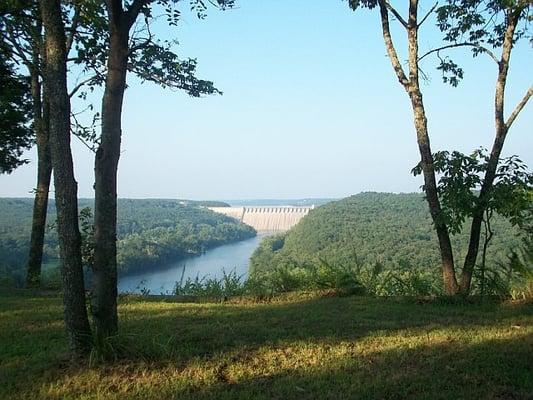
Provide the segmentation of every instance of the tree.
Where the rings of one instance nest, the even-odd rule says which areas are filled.
[[[33,133],[37,147],[38,160],[37,165],[37,185],[35,191],[34,206],[26,282],[28,287],[38,287],[40,283],[40,273],[42,260],[49,191],[52,169],[49,146],[48,117],[48,101],[42,90],[42,80],[44,60],[43,55],[43,40],[42,23],[38,1],[27,2],[13,1],[1,14],[1,30],[3,39],[12,49],[12,59],[26,67],[31,85],[31,99],[27,103],[32,105],[33,117]]]
[[[463,266],[460,284],[460,288],[463,293],[469,293],[472,277],[479,251],[479,246],[484,215],[489,208],[495,193],[494,183],[498,176],[498,165],[506,137],[512,125],[533,94],[533,85],[528,88],[522,98],[507,118],[505,116],[505,97],[512,50],[518,40],[527,37],[530,14],[532,7],[531,2],[526,0],[514,0],[488,1],[484,0],[470,1],[447,0],[445,5],[437,9],[438,26],[445,35],[443,39],[450,43],[439,49],[434,49],[432,53],[457,47],[471,47],[474,56],[486,53],[496,64],[498,69],[494,97],[495,135],[483,180],[473,210],[468,251]],[[449,79],[452,84],[456,78],[462,76],[462,71],[450,58],[441,59],[440,69],[445,73],[450,73]],[[500,55],[495,54],[494,49],[501,49]]]
[[[406,91],[411,103],[418,146],[421,159],[419,172],[424,176],[424,191],[438,239],[440,252],[444,287],[449,295],[469,292],[472,274],[479,246],[481,225],[488,202],[490,190],[494,179],[500,154],[508,129],[531,95],[531,88],[505,124],[503,117],[503,101],[511,51],[514,43],[524,33],[516,32],[518,22],[526,16],[530,6],[528,2],[486,1],[465,1],[449,0],[447,5],[438,9],[438,18],[441,29],[451,32],[445,39],[452,41],[456,40],[462,32],[471,31],[471,41],[441,47],[419,56],[418,41],[419,28],[428,20],[437,8],[437,3],[420,19],[418,15],[419,7],[419,0],[408,0],[408,18],[403,18],[400,12],[390,4],[389,0],[349,0],[350,7],[354,10],[361,6],[372,9],[378,6],[385,46],[394,71],[400,83]],[[450,226],[442,207],[437,184],[434,160],[431,148],[424,102],[420,86],[420,61],[429,55],[454,47],[473,47],[475,55],[488,50],[483,50],[479,43],[484,38],[495,47],[502,47],[502,54],[499,60],[489,51],[498,62],[499,68],[496,92],[496,103],[497,134],[473,218],[469,250],[465,260],[461,282],[458,281],[450,237]],[[393,41],[389,20],[391,15],[396,19],[407,34],[407,50],[408,56],[407,73],[404,69]],[[455,86],[462,75],[462,70],[454,63],[444,59],[439,68],[446,73],[452,73],[451,77],[445,76],[445,80]],[[506,17],[503,23],[491,26],[492,16],[485,20],[479,19],[482,12],[476,10],[488,10],[494,13],[504,12]],[[486,27],[480,30],[479,25]],[[459,19],[459,23],[452,19]]]
[[[30,86],[26,78],[16,74],[14,65],[9,61],[10,57],[10,51],[4,44],[0,44],[0,86],[2,89],[0,92],[0,173],[10,173],[19,166],[27,162],[21,158],[23,151],[30,148],[33,143],[33,138],[30,124],[31,118],[31,108],[28,107],[30,94]]]
[[[418,146],[421,157],[422,172],[424,179],[424,188],[431,216],[434,224],[438,239],[440,251],[444,286],[447,293],[454,295],[458,292],[458,284],[455,276],[453,252],[448,229],[442,211],[438,194],[430,142],[427,125],[427,119],[419,79],[418,31],[421,24],[425,21],[426,17],[419,21],[418,14],[418,0],[409,0],[408,20],[406,20],[385,0],[367,0],[361,1],[349,0],[350,7],[354,10],[361,5],[371,8],[379,7],[383,37],[387,52],[398,79],[408,95],[411,103]],[[393,41],[389,22],[391,12],[396,17],[406,31],[408,43],[408,72],[406,73],[400,61]]]
[[[440,176],[438,183],[438,191],[446,221],[452,234],[460,234],[467,219],[472,219],[479,206],[479,193],[490,165],[491,157],[485,149],[481,148],[468,155],[455,151],[451,152],[445,151],[436,152],[433,156],[435,169]],[[527,172],[527,167],[516,155],[498,160],[498,165],[488,201],[484,208],[484,213],[482,218],[483,226],[483,241],[479,271],[479,279],[481,287],[481,294],[485,294],[486,262],[487,249],[493,238],[492,221],[495,212],[509,220],[512,225],[521,227],[528,218],[532,206],[531,193],[533,189],[533,173]],[[413,169],[414,175],[421,174],[421,162]]]
[[[27,1],[14,0],[0,5],[0,34],[4,42],[12,49],[9,57],[14,63],[26,66],[31,88],[31,97],[27,102],[32,104],[33,126],[33,133],[37,147],[37,187],[36,185],[26,283],[28,287],[39,287],[40,279],[49,192],[52,170],[49,143],[48,121],[49,115],[48,97],[42,86],[45,65],[43,31],[39,2],[37,0]],[[91,48],[94,37],[100,35],[102,30],[102,16],[96,12],[95,1],[73,1],[62,3],[62,17],[67,25],[66,52],[70,52],[74,46],[78,54],[68,59],[71,63],[80,64],[91,71],[82,81],[77,83],[70,93],[69,97],[79,94],[82,98],[86,95],[80,91],[83,87],[100,83],[98,71],[102,66],[98,57],[88,58],[86,49]],[[89,129],[78,123],[76,116],[72,115],[72,132],[83,140],[90,135]]]
[[[116,334],[118,330],[117,297],[116,225],[117,213],[117,171],[120,153],[122,104],[126,87],[126,75],[129,70],[135,72],[144,80],[151,81],[165,87],[184,90],[192,96],[219,93],[211,82],[197,79],[195,75],[196,60],[181,61],[171,48],[172,43],[162,43],[156,40],[150,30],[150,23],[153,19],[152,8],[155,4],[164,7],[170,25],[175,25],[179,19],[179,11],[174,8],[180,0],[134,0],[125,4],[120,0],[106,0],[105,4],[107,16],[108,30],[105,42],[108,46],[107,57],[107,73],[105,79],[105,89],[102,101],[102,123],[100,141],[95,158],[95,217],[94,230],[95,236],[92,311],[95,323],[96,332],[99,337],[105,337]],[[190,0],[190,4],[200,18],[204,18],[207,7],[203,0]],[[211,3],[223,8],[233,6],[233,0],[219,0]],[[136,22],[141,15],[144,21],[144,29],[134,29]]]
[[[70,145],[70,101],[67,89],[67,54],[65,28],[62,18],[60,0],[40,0],[40,7],[45,35],[45,50],[46,64],[44,82],[50,105],[49,122],[51,159],[53,167],[57,216],[57,228],[60,247],[64,310],[65,321],[71,350],[76,355],[84,354],[90,347],[91,339],[91,332],[87,315],[84,281],[82,268],[81,239],[78,222],[77,185],[74,176],[72,155]]]

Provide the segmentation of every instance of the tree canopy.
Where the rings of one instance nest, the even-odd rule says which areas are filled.
[[[0,94],[0,173],[10,173],[19,166],[27,163],[27,160],[21,158],[24,150],[30,149],[34,142],[33,133],[31,127],[32,112],[30,87],[28,79],[17,72],[17,66],[10,62],[10,52],[6,45],[2,44],[0,47],[0,85],[1,89]]]

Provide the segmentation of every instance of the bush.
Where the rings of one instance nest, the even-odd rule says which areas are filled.
[[[174,295],[187,296],[194,296],[221,299],[242,295],[245,293],[245,283],[242,276],[237,275],[236,271],[233,270],[228,273],[223,269],[223,277],[219,279],[206,276],[201,279],[198,275],[195,279],[188,278],[184,281],[183,277],[183,273],[180,281],[176,283],[174,290]]]
[[[355,295],[369,294],[379,296],[389,296],[402,295],[419,296],[434,295],[442,293],[439,276],[431,272],[405,267],[385,268],[380,262],[372,265],[363,265],[356,263],[352,265],[333,264],[322,259],[315,264],[298,265],[286,263],[267,271],[253,273],[247,283],[248,292],[253,295],[271,295],[296,290],[333,289],[340,294]]]

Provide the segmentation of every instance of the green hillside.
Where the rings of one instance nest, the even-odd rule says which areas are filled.
[[[205,205],[215,205],[224,206],[225,203],[153,199],[118,199],[118,224],[117,229],[119,270],[123,272],[153,267],[160,264],[203,252],[219,245],[245,239],[256,235],[253,229],[230,218],[201,207]],[[13,285],[21,285],[24,278],[24,271],[28,253],[32,214],[33,200],[28,198],[0,198],[0,281]],[[53,225],[55,221],[55,204],[51,200],[48,222],[51,226],[46,232],[44,262],[53,262],[58,256],[58,247],[57,234]],[[93,208],[93,199],[79,199],[79,210],[88,207]]]
[[[317,208],[286,234],[270,237],[263,241],[252,257],[251,264],[251,275],[257,277],[263,273],[280,267],[308,269],[321,263],[336,266],[376,267],[398,271],[411,270],[420,270],[438,275],[440,258],[438,251],[438,246],[426,202],[421,194],[362,193]],[[489,247],[487,257],[489,267],[495,267],[498,263],[506,260],[510,250],[518,245],[520,241],[514,228],[501,217],[495,216],[492,224],[495,235]],[[456,260],[461,261],[465,254],[468,241],[468,228],[461,234],[453,237]]]

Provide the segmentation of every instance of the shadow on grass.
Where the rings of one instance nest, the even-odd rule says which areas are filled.
[[[125,307],[122,313],[122,332],[132,335],[132,346],[140,345],[139,354],[147,353],[142,349],[150,348],[154,343],[158,359],[185,359],[197,356],[208,356],[215,353],[245,346],[249,348],[295,341],[341,340],[350,341],[373,335],[387,336],[395,334],[399,331],[421,330],[428,331],[453,328],[458,329],[519,325],[522,318],[533,319],[533,306],[509,307],[493,302],[470,305],[418,304],[411,300],[405,300],[359,297],[340,298],[318,298],[305,301],[276,304],[227,305],[223,304],[170,304],[163,310],[155,309],[145,315]]]
[[[134,300],[121,305],[121,331],[128,346],[128,356],[113,365],[90,369],[65,364],[60,353],[66,349],[62,330],[55,325],[47,327],[41,323],[33,331],[26,326],[28,313],[33,303],[11,301],[11,322],[1,328],[2,345],[8,337],[13,347],[1,363],[0,381],[8,398],[16,394],[21,397],[70,398],[85,396],[89,398],[227,398],[413,398],[524,398],[533,393],[532,375],[533,341],[530,328],[533,318],[533,309],[530,305],[510,307],[491,302],[471,305],[418,304],[406,300],[347,297],[343,298],[318,298],[295,302],[266,304],[184,304]],[[60,306],[45,317],[50,321],[61,321]],[[24,317],[24,322],[17,316],[17,309]],[[10,311],[0,307],[8,316]]]
[[[349,354],[331,359],[310,368],[296,368],[265,376],[254,376],[241,379],[232,379],[231,373],[218,375],[220,379],[208,387],[197,386],[176,394],[183,399],[311,399],[315,398],[332,399],[451,399],[533,399],[533,365],[531,361],[533,341],[532,336],[506,340],[492,340],[473,345],[463,345],[455,343],[419,346],[415,348],[396,349],[364,355]],[[162,386],[160,392],[170,399],[173,391]]]
[[[531,357],[532,337],[521,336],[511,339],[491,340],[469,345],[454,342],[423,345],[410,348],[396,348],[380,351],[360,352],[356,350],[336,353],[336,343],[314,343],[323,350],[314,355],[309,355],[309,348],[290,347],[266,350],[251,350],[241,354],[222,354],[218,357],[198,359],[186,367],[177,367],[170,364],[119,364],[94,370],[73,371],[57,380],[35,388],[32,393],[43,399],[91,398],[120,399],[257,399],[483,399],[531,399],[533,388]]]

